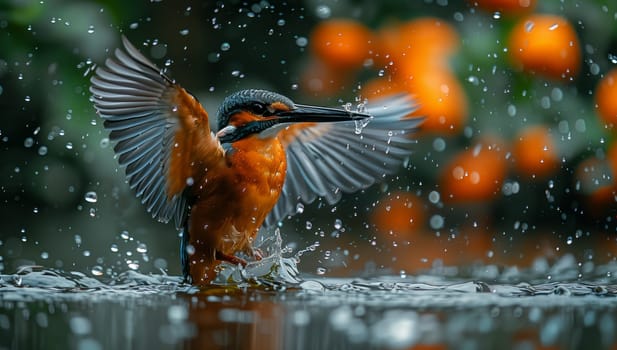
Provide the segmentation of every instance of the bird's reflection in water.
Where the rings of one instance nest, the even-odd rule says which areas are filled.
[[[185,295],[189,302],[189,313],[188,320],[193,327],[193,336],[186,340],[185,344],[188,349],[283,349],[283,332],[284,309],[282,304],[269,301],[260,293],[247,293],[239,289],[231,290],[225,290],[225,296],[221,296],[224,288],[209,288],[194,295]]]

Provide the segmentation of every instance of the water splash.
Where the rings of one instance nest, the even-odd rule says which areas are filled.
[[[365,127],[368,125],[371,119],[370,118],[366,118],[368,119],[354,120],[355,127],[355,131],[354,129],[355,134],[360,135]]]
[[[148,275],[129,270],[111,279],[103,279],[91,277],[83,273],[74,271],[67,272],[55,269],[45,268],[41,266],[26,266],[19,269],[14,275],[0,275],[0,290],[4,291],[2,299],[19,299],[27,300],[47,298],[50,293],[66,295],[84,292],[100,294],[127,292],[138,293],[153,293],[186,291],[191,287],[182,283],[181,276],[155,275]]]
[[[278,227],[272,235],[265,238],[255,246],[265,257],[259,260],[249,262],[245,267],[233,265],[224,261],[220,266],[219,273],[213,283],[220,285],[237,285],[241,286],[252,285],[263,285],[283,289],[288,286],[297,284],[301,282],[297,265],[299,260],[295,257],[285,257],[285,254],[290,252],[290,249],[282,247],[282,239]]]

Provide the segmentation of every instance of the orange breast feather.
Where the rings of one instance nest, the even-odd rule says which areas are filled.
[[[234,144],[234,152],[229,156],[236,188],[239,192],[245,207],[245,213],[237,213],[239,217],[247,218],[246,227],[254,226],[257,230],[279,198],[285,178],[286,166],[286,157],[284,149],[280,142],[275,138],[268,138],[262,139],[256,136],[239,141]]]

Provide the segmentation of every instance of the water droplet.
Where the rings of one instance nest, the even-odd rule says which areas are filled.
[[[92,275],[97,276],[102,276],[104,273],[104,271],[102,267],[98,265],[96,265],[92,267],[91,271]]]
[[[370,120],[368,118],[366,119],[354,120],[355,127],[354,132],[355,134],[359,135],[361,134],[363,129],[368,125]]]
[[[326,272],[327,271],[326,268],[322,267],[317,267],[316,269],[316,273],[319,275],[324,275]]]
[[[443,152],[446,148],[446,142],[443,138],[439,137],[438,137],[434,139],[433,143],[433,147],[435,151],[439,152]]]
[[[188,35],[190,31],[188,30],[190,29],[183,29],[179,31],[180,35],[184,36]]]
[[[592,63],[589,68],[592,75],[598,75],[600,72],[600,66],[596,63]],[[1,89],[0,92],[1,94]]]
[[[430,202],[434,204],[436,204],[438,203],[440,199],[440,195],[439,192],[435,191],[431,191],[428,197]]]
[[[305,37],[301,37],[303,36],[296,38],[296,45],[300,47],[306,47],[308,43],[308,39]]]
[[[45,156],[48,152],[48,148],[45,146],[40,146],[38,150],[38,154],[41,156]]]
[[[99,145],[100,147],[104,149],[108,147],[109,147],[110,142],[109,138],[104,138],[100,140]]]
[[[325,5],[320,5],[316,7],[315,13],[318,18],[322,19],[326,19],[330,17],[331,15],[331,10],[329,6]]]
[[[296,213],[299,214],[303,213],[304,211],[304,204],[300,203],[299,202],[296,206]]]
[[[137,22],[133,22],[135,23],[131,23],[129,26],[130,29],[137,29],[139,25]]]
[[[507,108],[507,113],[510,117],[514,117],[516,115],[517,111],[517,109],[515,105],[510,104]]]
[[[127,264],[128,268],[132,270],[135,270],[139,269],[139,265],[138,261],[128,260],[127,259]]]
[[[305,226],[306,229],[309,230],[313,227],[313,226],[312,222],[308,221],[306,221]]]
[[[287,23],[286,22],[284,19],[280,19],[277,21],[277,25],[279,26],[283,26]]]
[[[110,248],[111,252],[115,253],[119,251],[119,249],[117,245],[118,244],[111,244]]]
[[[586,130],[586,123],[584,119],[577,119],[575,122],[575,131],[579,132],[580,133],[584,133]]]
[[[129,232],[125,230],[123,230],[120,235],[121,238],[125,240],[128,240],[130,237]]]
[[[527,32],[531,32],[533,29],[535,25],[533,21],[527,21],[525,24],[525,31]]]
[[[98,199],[97,198],[97,193],[93,191],[88,191],[84,196],[85,201],[91,203],[96,203]]]
[[[444,220],[443,216],[436,214],[430,218],[430,227],[435,230],[437,230],[443,228],[444,224]]]
[[[556,87],[551,90],[551,98],[555,101],[562,101],[563,97],[563,92],[560,88]]]
[[[167,261],[165,259],[161,258],[157,258],[154,260],[154,264],[155,268],[160,269],[158,270],[163,270],[167,269],[168,265]]]
[[[188,311],[186,307],[181,305],[173,305],[168,308],[167,313],[168,318],[171,323],[181,323],[188,319]]]
[[[336,219],[334,223],[334,227],[336,230],[340,230],[342,227],[342,220],[340,219]]]
[[[223,43],[222,43],[220,47],[221,51],[228,51],[231,47],[231,45],[229,43],[225,42]]]
[[[543,96],[540,100],[540,104],[542,108],[547,109],[549,109],[551,106],[551,102],[549,97],[547,96]]]
[[[41,251],[40,257],[45,260],[49,258],[49,253],[45,251],[43,251],[42,253]]]
[[[73,333],[77,335],[86,335],[90,333],[92,327],[89,319],[80,316],[76,316],[71,318],[69,322],[70,328],[72,332]]]
[[[34,142],[33,138],[29,137],[27,137],[24,141],[24,147],[28,148],[33,147],[31,146],[35,143]]]
[[[140,253],[145,253],[147,252],[147,248],[146,244],[142,243],[139,243],[136,249],[137,252]]]
[[[292,321],[294,325],[294,326],[301,327],[306,327],[310,324],[311,315],[308,311],[304,310],[295,310],[292,316]]]
[[[188,255],[192,255],[195,254],[195,247],[192,245],[190,244],[186,246],[186,251]]]
[[[87,33],[89,34],[93,34],[94,32],[94,26],[92,25],[91,24],[88,28]]]

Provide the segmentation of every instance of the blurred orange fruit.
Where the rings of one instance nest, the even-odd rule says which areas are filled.
[[[410,235],[422,227],[426,221],[426,211],[423,199],[413,194],[405,192],[395,192],[383,198],[373,210],[371,215],[371,219],[376,228],[382,235],[386,237],[394,235],[395,240],[397,237],[409,239]]]
[[[417,116],[422,116],[426,118],[422,125],[423,130],[442,132],[459,132],[467,120],[469,107],[467,97],[463,88],[455,76],[447,70],[425,70],[411,71],[414,67],[409,67],[410,69],[408,78],[401,83],[406,87],[408,92],[412,94],[416,99],[419,106],[418,110],[413,113]]]
[[[424,130],[443,132],[458,132],[465,123],[468,115],[468,103],[466,95],[460,83],[450,71],[447,62],[451,55],[457,51],[460,44],[460,38],[453,26],[441,19],[430,17],[423,17],[402,24],[392,25],[382,28],[378,34],[378,56],[386,61],[385,65],[402,88],[413,95],[417,100],[419,108],[414,115],[427,117],[422,126]]]
[[[380,77],[368,81],[362,85],[361,93],[363,97],[370,99],[376,97],[388,95],[405,92],[405,89],[394,79],[390,77]]]
[[[493,239],[492,234],[482,230],[466,230],[452,235],[441,235],[437,236],[434,232],[419,232],[411,238],[409,245],[399,245],[391,250],[393,255],[397,257],[393,267],[398,269],[402,269],[410,273],[414,273],[429,268],[438,262],[446,266],[455,266],[468,265],[480,261],[487,261],[487,253],[493,248]]]
[[[370,30],[362,24],[354,20],[346,19],[332,19],[321,22],[316,26],[311,35],[310,46],[316,56],[325,63],[334,67],[349,69],[349,70],[361,67],[366,59],[371,56],[372,34]]]
[[[600,217],[606,214],[608,208],[615,208],[616,204],[616,197],[615,174],[613,170],[611,159],[599,159],[595,157],[590,157],[579,163],[575,171],[575,178],[577,182],[577,186],[584,195],[589,214],[594,217]]]
[[[581,62],[581,48],[575,30],[567,20],[563,17],[555,15],[533,14],[522,19],[516,24],[511,33],[508,46],[512,64],[517,69],[540,74],[553,79],[569,79],[575,77],[579,70]]]
[[[350,76],[346,72],[327,65],[319,61],[311,61],[304,70],[300,78],[302,89],[311,94],[316,94],[322,96],[331,96],[339,94],[350,81]]]
[[[377,59],[379,64],[388,65],[391,61],[395,64],[407,58],[413,58],[431,62],[445,62],[458,48],[460,44],[460,38],[454,27],[444,20],[432,17],[423,17],[401,24],[390,25],[381,29],[378,34],[378,55]]]
[[[600,117],[605,124],[612,128],[617,127],[617,68],[614,68],[603,77],[598,84],[595,93],[595,99]]]
[[[448,242],[443,245],[448,248],[448,254],[455,257],[454,263],[461,265],[467,265],[479,261],[487,261],[487,253],[493,248],[493,233],[487,229],[467,227],[464,227],[458,232],[454,238],[450,235],[448,235]]]
[[[499,148],[493,147],[489,147],[479,142],[475,147],[461,152],[454,156],[446,165],[441,173],[440,184],[442,196],[445,201],[459,202],[462,201],[480,201],[489,199],[494,197],[499,193],[506,174],[506,162],[504,154]]]
[[[500,12],[506,15],[515,15],[524,14],[530,12],[534,10],[536,5],[536,0],[469,0],[468,2],[472,5],[476,6],[485,11],[490,12]]]
[[[521,131],[513,143],[512,153],[515,166],[518,172],[530,178],[543,178],[555,172],[559,162],[559,158],[554,141],[547,127],[543,126],[530,126]]]

